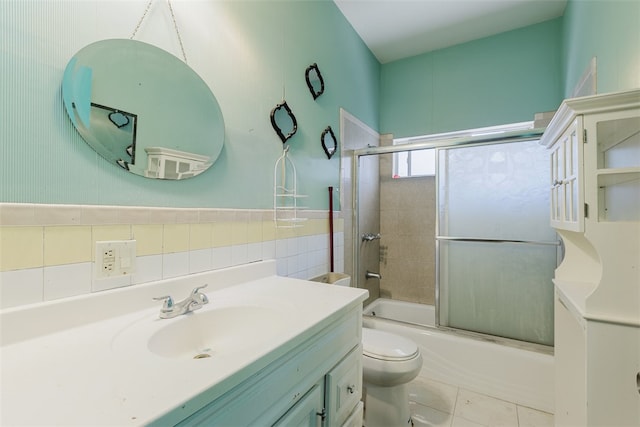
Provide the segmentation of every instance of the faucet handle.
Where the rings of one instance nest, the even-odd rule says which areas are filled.
[[[163,296],[159,297],[154,297],[153,300],[160,301],[164,301],[162,309],[164,311],[170,310],[173,308],[174,304],[173,298],[170,296]]]
[[[205,288],[208,287],[208,284],[204,284],[204,285],[197,287],[192,290],[192,295],[195,294],[199,293],[200,290]]]
[[[209,285],[208,284],[204,284],[204,285],[197,287],[192,290],[191,295],[193,297],[198,296],[199,299],[202,304],[206,304],[209,302],[208,298],[205,294],[200,292],[200,290],[205,288]]]

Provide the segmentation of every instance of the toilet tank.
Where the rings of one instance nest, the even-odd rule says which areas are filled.
[[[342,273],[330,272],[319,276],[309,279],[311,281],[337,285],[338,286],[350,286],[350,275]]]

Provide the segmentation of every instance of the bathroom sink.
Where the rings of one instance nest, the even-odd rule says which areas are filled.
[[[112,347],[119,351],[139,351],[146,347],[146,351],[165,358],[176,359],[206,359],[221,356],[227,357],[257,348],[280,334],[287,323],[284,312],[275,308],[265,306],[241,305],[242,306],[208,307],[171,319],[146,318],[138,321],[124,330],[113,339]]]
[[[151,352],[163,357],[176,358],[206,358],[225,353],[243,351],[254,345],[256,339],[263,341],[274,335],[278,329],[284,322],[284,317],[274,309],[255,306],[218,308],[206,311],[197,311],[174,320],[158,330],[149,338],[148,347]]]

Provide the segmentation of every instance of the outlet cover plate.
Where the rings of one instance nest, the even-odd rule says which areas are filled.
[[[135,272],[136,250],[136,240],[123,240],[121,241],[97,241],[95,252],[95,275],[97,279],[124,276],[129,275]]]

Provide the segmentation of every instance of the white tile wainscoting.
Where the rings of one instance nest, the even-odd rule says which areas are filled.
[[[64,205],[10,204],[0,204],[0,308],[5,308],[105,290],[270,259],[276,259],[278,275],[306,279],[329,272],[329,246],[328,211],[307,211],[303,214],[308,218],[303,227],[292,229],[275,228],[272,210],[193,209]],[[136,270],[132,275],[101,279],[95,277],[95,241],[135,239],[137,243]],[[343,222],[339,213],[334,213],[334,271],[344,271],[344,241]]]

